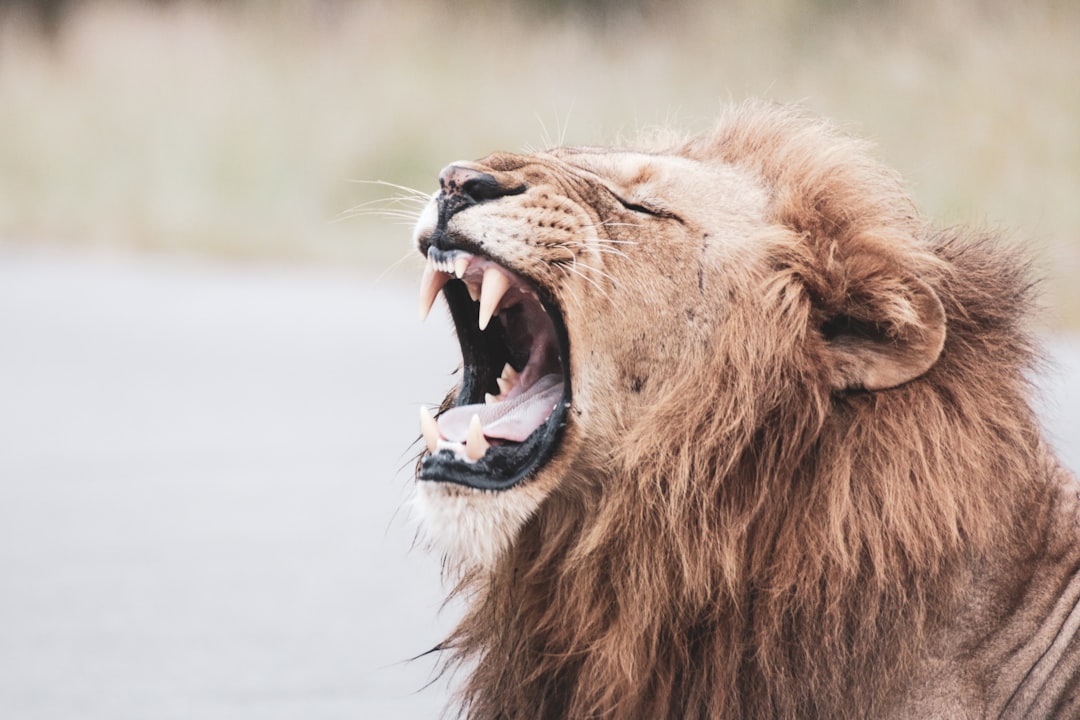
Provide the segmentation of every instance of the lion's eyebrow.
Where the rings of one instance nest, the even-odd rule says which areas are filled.
[[[579,181],[593,183],[607,192],[626,209],[662,219],[674,220],[682,225],[686,224],[685,220],[679,215],[667,209],[644,203],[629,200],[613,187],[609,181],[595,171],[591,169],[570,163],[566,163],[574,169]]]

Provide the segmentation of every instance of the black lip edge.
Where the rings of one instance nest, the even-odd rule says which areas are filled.
[[[511,270],[524,279],[534,288],[555,329],[564,384],[562,398],[547,420],[522,442],[491,446],[484,457],[474,463],[459,460],[451,453],[444,451],[424,455],[419,466],[418,479],[423,481],[452,483],[480,490],[504,491],[526,481],[550,460],[560,443],[567,423],[572,396],[568,332],[557,304],[549,294],[529,278]],[[453,279],[443,288],[462,351],[463,373],[457,404],[479,401],[485,389],[479,386],[485,377],[496,377],[507,360],[502,354],[501,325],[494,322],[486,331],[480,331],[474,318],[474,304],[463,282]]]

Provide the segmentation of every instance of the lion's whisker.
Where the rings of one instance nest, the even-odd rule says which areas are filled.
[[[386,208],[360,208],[344,211],[335,218],[334,222],[353,219],[361,217],[379,217],[404,220],[414,223],[419,217],[419,213],[410,211]]]
[[[628,256],[620,250],[613,248],[600,246],[596,246],[580,241],[564,241],[558,245],[565,248],[579,248],[600,253],[627,258]]]
[[[615,284],[615,278],[611,275],[593,266],[586,264],[582,264],[581,268],[594,272]],[[576,263],[575,264],[575,270],[578,270]]]
[[[640,223],[634,223],[622,221],[600,221],[602,222],[585,225],[585,227],[595,228],[604,227],[625,227],[640,228],[645,226]],[[630,242],[628,241],[619,241],[613,240],[613,242]]]
[[[577,267],[576,258],[570,266],[565,263],[560,263],[563,269],[573,273],[587,282],[591,285],[606,298],[608,298],[607,291],[595,279],[590,277],[584,273]],[[601,273],[605,277],[612,281],[611,276]],[[584,266],[588,268],[590,266]]]
[[[407,186],[383,180],[374,180],[348,179],[347,182],[358,184],[363,184],[378,185],[392,188],[400,190],[428,201],[431,197],[431,193]]]
[[[381,282],[385,277],[389,273],[411,258],[417,258],[419,257],[415,250],[411,249],[383,269],[376,278],[376,282]]]
[[[415,213],[419,216],[426,204],[416,204],[409,201],[412,199],[402,198],[389,198],[357,204],[345,209],[343,212],[347,212],[367,210],[377,210],[406,211]]]

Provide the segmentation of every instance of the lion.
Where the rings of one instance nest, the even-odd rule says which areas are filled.
[[[414,244],[426,261],[420,292],[422,317],[444,296],[463,353],[460,380],[439,408],[420,410],[424,449],[417,464],[416,501],[423,538],[445,555],[468,606],[462,621],[440,646],[450,667],[465,667],[458,712],[471,718],[1080,718],[1080,487],[1049,450],[1031,406],[1029,374],[1039,355],[1030,333],[1033,292],[1027,263],[991,233],[935,229],[921,218],[898,176],[875,160],[867,144],[800,110],[754,102],[734,107],[706,134],[621,148],[561,147],[533,154],[500,153],[447,166],[415,229]]]

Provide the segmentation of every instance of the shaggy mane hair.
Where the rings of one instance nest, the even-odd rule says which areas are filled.
[[[665,379],[661,399],[634,420],[620,445],[590,448],[573,466],[493,567],[468,571],[455,590],[469,598],[467,614],[442,647],[470,670],[462,691],[463,713],[474,718],[832,718],[877,716],[955,606],[961,582],[985,559],[1025,544],[1005,536],[1039,521],[1052,472],[1031,410],[1025,373],[1035,359],[1028,335],[1031,288],[1025,264],[989,236],[930,230],[918,216],[897,178],[871,159],[862,144],[798,113],[749,104],[730,113],[714,132],[670,148],[646,151],[741,167],[760,179],[769,194],[769,277],[731,277],[724,315],[706,347],[655,371]],[[837,391],[826,359],[831,332],[857,332],[888,339],[922,332],[907,292],[897,284],[898,267],[932,286],[946,310],[947,336],[939,360],[919,379],[885,391]]]

